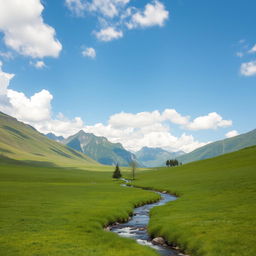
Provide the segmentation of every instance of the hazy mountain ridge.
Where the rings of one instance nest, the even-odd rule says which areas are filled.
[[[56,135],[52,133],[49,133],[44,135],[46,136],[50,139],[54,140],[58,142],[62,142],[65,138],[62,136],[56,136]]]
[[[251,131],[237,136],[225,139],[208,144],[195,150],[191,152],[178,157],[176,158],[183,163],[186,163],[201,160],[218,156],[224,154],[233,152],[241,149],[244,148],[256,145],[256,129],[255,129]]]
[[[143,147],[142,149],[135,153],[136,156],[139,162],[140,161],[144,166],[149,167],[154,167],[165,166],[166,162],[166,160],[176,158],[185,153],[182,151],[174,152],[170,152],[165,150],[161,148],[157,148]]]
[[[70,147],[82,152],[90,157],[95,160],[102,164],[113,165],[117,163],[122,166],[128,166],[132,160],[136,159],[135,155],[128,151],[129,150],[124,149],[121,143],[114,143],[110,142],[107,138],[97,136],[91,133],[87,133],[82,130],[77,133],[63,140],[62,142]]]

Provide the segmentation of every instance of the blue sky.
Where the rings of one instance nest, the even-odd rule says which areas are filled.
[[[20,103],[10,110],[3,106],[1,110],[13,115],[22,121],[29,123],[44,132],[52,131],[58,134],[68,135],[80,128],[108,137],[111,141],[121,141],[128,149],[133,149],[132,144],[136,144],[135,150],[144,145],[151,146],[160,146],[172,150],[191,150],[208,142],[224,138],[228,131],[236,130],[232,134],[242,133],[256,128],[255,110],[256,78],[256,37],[255,31],[256,19],[256,2],[252,0],[223,1],[187,0],[136,1],[120,0],[121,4],[116,0],[107,0],[110,5],[116,7],[117,13],[113,15],[113,10],[108,6],[104,9],[96,8],[97,0],[93,2],[76,0],[50,1],[29,0],[30,4],[35,3],[35,8],[44,5],[44,11],[35,11],[35,19],[41,18],[44,25],[49,25],[56,33],[49,42],[49,49],[53,49],[51,53],[45,48],[36,53],[27,52],[6,41],[11,24],[20,20],[15,20],[11,23],[0,19],[0,59],[2,63],[2,74],[16,74],[13,78],[8,80],[8,89],[17,92],[23,92],[30,105],[24,112],[28,112],[29,107],[36,107],[30,101],[30,97],[43,90],[47,91],[46,98],[33,115],[40,116],[40,110],[45,113],[41,119],[17,113],[26,105]],[[175,109],[181,117],[190,116],[190,121],[178,122],[169,117],[162,117],[165,109]],[[102,38],[96,33],[110,27],[114,29],[117,38]],[[69,124],[58,129],[53,129],[54,125],[45,126],[48,117],[51,121],[62,120]],[[0,1],[6,12],[13,13],[17,0],[11,0],[8,7],[5,1]],[[93,48],[96,56],[83,56],[82,52],[89,48]],[[163,141],[166,134],[171,137],[169,143],[176,143],[175,147],[169,147]],[[69,129],[75,117],[81,118],[84,124],[74,124],[74,129]],[[162,115],[161,119],[146,114],[157,110]],[[116,116],[123,121],[122,125],[110,121]],[[151,119],[150,124],[144,124],[140,118]],[[131,12],[125,19],[121,19],[130,7]],[[190,125],[197,117],[205,117],[196,121],[197,125]],[[183,133],[193,139],[180,139]],[[221,119],[232,122],[220,124]],[[218,114],[209,118],[209,112]],[[21,39],[13,33],[14,40]],[[191,142],[189,149],[183,147]],[[145,112],[146,117],[137,113]],[[151,12],[145,13],[148,6]],[[120,115],[127,113],[134,115]]]

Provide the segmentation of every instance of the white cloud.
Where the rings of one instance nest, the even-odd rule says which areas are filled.
[[[34,58],[42,58],[47,56],[52,57],[58,57],[62,47],[61,43],[55,38],[55,32],[54,28],[50,27],[49,25],[45,24],[41,15],[44,8],[40,1],[41,0],[28,0],[24,1],[16,0],[0,0],[0,30],[4,35],[4,41],[7,46],[21,54],[27,56]]]
[[[109,41],[123,37],[123,31],[128,28],[133,29],[139,27],[143,27],[143,28],[155,26],[163,26],[165,22],[169,17],[169,13],[166,9],[164,4],[157,0],[154,0],[147,4],[143,10],[141,10],[133,6],[127,5],[132,1],[128,0],[93,0],[89,1],[85,0],[65,0],[66,5],[69,10],[74,14],[81,17],[85,16],[85,13],[89,13],[97,16],[98,22],[100,27],[99,31],[94,33],[97,38],[102,41]]]
[[[109,41],[123,37],[123,32],[121,31],[119,31],[112,27],[108,27],[104,29],[101,29],[99,32],[95,32],[97,38],[102,41],[107,41],[105,42]]]
[[[132,15],[131,21],[127,24],[129,29],[136,27],[144,27],[159,26],[163,26],[165,21],[167,20],[169,16],[169,12],[165,9],[165,7],[161,2],[157,1],[153,1],[152,3],[148,3],[145,7],[144,11],[143,12],[139,11]]]
[[[87,48],[86,49],[82,51],[82,55],[86,57],[89,57],[93,59],[96,57],[96,52],[94,48],[89,48],[91,47]]]
[[[92,11],[96,11],[102,14],[111,18],[112,18],[118,15],[120,11],[126,4],[130,2],[130,0],[93,0],[89,6],[89,10]]]
[[[99,136],[104,136],[113,142],[121,142],[124,146],[126,148],[133,151],[139,150],[142,146],[155,147],[161,147],[171,151],[176,151],[181,150],[188,152],[193,150],[206,144],[195,140],[193,136],[184,133],[179,137],[174,136],[170,131],[170,124],[177,124],[184,128],[191,130],[214,129],[231,125],[232,121],[222,119],[220,115],[216,113],[210,113],[206,116],[196,118],[190,122],[190,116],[183,116],[174,109],[165,109],[162,113],[158,111],[146,112],[142,112],[134,114],[121,112],[110,116],[109,120],[107,125],[101,124],[97,124],[93,126],[86,126],[85,131],[94,133]],[[169,121],[169,124],[165,123]]]
[[[3,64],[0,60],[0,95],[6,95],[7,93],[7,89],[9,85],[10,81],[14,76],[14,74],[11,74],[3,72],[2,69]]]
[[[256,43],[249,51],[249,53],[256,53]]]
[[[30,97],[27,96],[23,93],[8,89],[9,83],[14,75],[2,71],[2,64],[0,61],[0,110],[15,117],[19,120],[31,125],[43,133],[53,132],[57,135],[61,135],[65,137],[72,135],[82,129],[88,132],[94,133],[95,135],[107,137],[111,142],[118,142],[123,144],[126,149],[136,151],[144,146],[153,147],[160,147],[172,151],[177,151],[181,150],[187,152],[191,151],[206,144],[197,140],[191,135],[184,133],[180,136],[174,136],[171,131],[171,125],[175,124],[181,127],[194,130],[207,129],[214,129],[231,125],[233,121],[223,120],[221,116],[214,112],[207,115],[196,118],[190,122],[190,117],[181,115],[174,109],[166,109],[161,112],[157,110],[152,112],[128,113],[123,112],[111,115],[107,124],[98,123],[94,125],[85,125],[83,121],[79,116],[71,120],[60,114],[56,117],[52,117],[52,105],[53,95],[48,91],[44,89]]]
[[[240,69],[241,74],[245,76],[251,76],[256,75],[256,61],[252,61],[250,62],[242,63]]]
[[[61,135],[68,136],[73,134],[78,131],[84,127],[83,122],[81,118],[77,117],[72,120],[67,119],[61,115],[56,118],[52,118],[51,107],[51,102],[53,98],[50,92],[44,89],[30,97],[27,97],[24,93],[15,91],[15,90],[8,89],[9,84],[14,75],[2,71],[2,62],[0,62],[0,111],[15,117],[19,120],[29,124],[33,126],[41,132],[45,133],[49,132],[53,132],[57,135]]]
[[[46,67],[45,63],[43,62],[45,61],[40,61],[32,62],[31,60],[30,64],[36,68],[38,69],[42,69]]]
[[[216,129],[220,127],[225,127],[233,125],[231,120],[223,120],[223,119],[218,113],[214,112],[212,112],[205,116],[200,116],[196,118],[191,122],[185,125],[186,128],[190,130],[199,130]]]
[[[48,120],[44,122],[30,123],[37,129],[45,134],[51,132],[58,136],[62,136],[67,137],[76,133],[80,130],[84,128],[84,124],[82,119],[79,117],[75,117],[75,118],[71,120],[67,118],[66,118],[61,114],[59,114],[56,119],[48,119]]]
[[[87,5],[85,1],[77,0],[65,0],[65,3],[69,10],[74,13],[74,14],[78,16],[82,16],[87,7]]]
[[[66,0],[65,2],[68,9],[76,15],[79,16],[83,16],[86,11],[89,12],[95,12],[102,15],[107,17],[112,18],[118,15],[120,11],[123,7],[131,1],[129,0],[94,0],[90,1],[80,0]]]
[[[7,95],[13,108],[13,112],[15,113],[15,117],[25,122],[34,122],[45,121],[49,119],[50,118],[51,110],[51,104],[50,104],[53,97],[48,90],[43,90],[35,94],[29,98],[23,93],[12,90],[9,89]]]
[[[172,135],[168,127],[165,126],[161,123],[157,123],[152,124],[144,123],[144,127],[141,122],[141,128],[125,127],[114,127],[109,123],[106,125],[100,123],[92,126],[87,126],[83,129],[87,132],[93,133],[98,136],[103,136],[108,138],[111,142],[115,143],[120,142],[127,149],[133,151],[137,151],[145,146],[152,147],[160,147],[172,151],[177,151],[181,150],[185,152],[189,152],[197,148],[206,144],[198,141],[194,139],[192,135],[188,135],[184,133],[179,137]]]
[[[175,124],[184,125],[186,125],[189,121],[189,116],[183,116],[180,114],[174,109],[166,109],[163,113],[162,115],[164,120],[168,120]]]
[[[184,125],[189,123],[189,117],[187,116],[183,116],[180,114],[174,109],[165,109],[161,114],[158,110],[151,112],[142,112],[134,114],[130,113],[126,113],[122,112],[117,114],[112,115],[109,120],[109,124],[110,124],[114,127],[122,128],[123,127],[128,127],[139,128],[152,125],[158,122],[170,121],[170,122],[175,124]]]
[[[232,130],[228,132],[225,134],[226,137],[229,138],[239,135],[239,134],[236,130]]]
[[[113,127],[120,128],[130,127],[135,128],[139,128],[151,125],[157,122],[160,122],[162,119],[161,115],[159,111],[155,111],[151,112],[142,112],[135,114],[128,113],[124,113],[124,112],[112,115],[109,120],[109,124]]]
[[[7,59],[13,59],[14,57],[12,53],[12,52],[9,51],[5,52],[1,51],[0,53],[0,57]]]

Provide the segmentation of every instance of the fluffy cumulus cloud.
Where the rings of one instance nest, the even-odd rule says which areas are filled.
[[[185,133],[184,130],[192,130],[215,129],[230,126],[232,121],[223,119],[220,115],[214,112],[207,115],[198,117],[194,119],[179,113],[174,109],[166,109],[162,112],[157,110],[151,112],[129,113],[122,112],[111,115],[106,124],[100,123],[93,125],[85,125],[83,121],[79,116],[71,120],[67,118],[62,114],[53,117],[51,103],[53,99],[53,95],[47,90],[42,90],[29,97],[24,94],[24,93],[9,89],[9,84],[15,75],[2,71],[2,63],[0,63],[0,110],[15,117],[19,120],[31,125],[43,133],[53,132],[57,135],[61,135],[65,137],[72,135],[82,129],[88,132],[94,133],[95,135],[107,137],[111,142],[121,142],[125,148],[129,150],[136,151],[140,149],[144,146],[153,147],[160,147],[172,151],[177,151],[181,150],[185,152],[189,152],[208,143],[196,140],[192,135]],[[180,136],[175,136],[172,132],[171,128],[174,124],[184,131]],[[230,134],[234,134],[233,130]]]
[[[24,1],[16,0],[0,0],[0,30],[4,35],[3,39],[5,44],[12,49],[16,51],[20,54],[34,58],[42,58],[47,56],[52,57],[58,57],[62,47],[61,43],[56,39],[55,34],[55,30],[50,26],[44,23],[42,16],[42,12],[44,8],[40,1],[41,0],[28,0]]]
[[[46,133],[50,132],[54,132],[58,135],[68,136],[78,131],[84,127],[83,121],[78,117],[72,120],[69,120],[62,115],[57,116],[56,118],[52,118],[51,103],[53,98],[52,94],[48,91],[44,89],[36,93],[30,97],[27,97],[24,93],[13,90],[8,88],[10,82],[14,75],[7,73],[2,70],[2,64],[0,61],[0,111],[15,117],[19,120],[29,124],[33,126],[41,132]]]
[[[104,29],[102,29],[98,32],[95,32],[96,36],[99,40],[107,42],[107,41],[111,41],[115,39],[117,39],[123,37],[123,32],[121,31],[116,30],[114,27],[108,27]]]
[[[246,62],[241,64],[241,66],[240,71],[243,76],[251,76],[256,75],[256,61],[252,61],[250,62]]]
[[[163,26],[165,21],[168,19],[169,13],[165,8],[165,7],[162,3],[158,1],[154,1],[153,3],[148,3],[145,7],[144,11],[138,11],[133,14],[129,23],[127,23],[128,28],[141,27],[161,26]]]
[[[239,135],[238,131],[234,130],[232,130],[230,131],[225,134],[226,138],[229,138]]]
[[[189,123],[189,116],[183,116],[180,114],[174,109],[166,109],[163,113],[162,115],[164,120],[168,120],[175,124],[183,125],[187,125],[185,124]]]
[[[249,51],[249,53],[256,53],[256,43]]]
[[[98,136],[104,136],[108,138],[111,142],[120,142],[127,149],[133,151],[137,151],[145,146],[152,147],[160,147],[170,151],[177,151],[181,150],[185,152],[189,152],[193,150],[206,144],[198,141],[194,139],[193,135],[188,135],[184,133],[179,137],[172,135],[170,131],[170,128],[161,123],[156,122],[152,124],[146,123],[141,123],[139,120],[140,128],[128,127],[116,127],[111,125],[110,122],[106,125],[100,123],[92,126],[87,126],[83,129],[87,132],[93,133]]]
[[[59,136],[62,136],[67,137],[76,133],[80,130],[84,128],[84,124],[83,120],[79,117],[75,117],[75,118],[71,120],[67,118],[62,114],[60,113],[55,119],[51,118],[50,118],[44,122],[30,123],[37,129],[45,134],[51,132]]]
[[[169,11],[167,11],[164,4],[157,0],[153,0],[146,4],[144,8],[140,9],[133,6],[132,7],[130,3],[134,4],[134,2],[127,0],[90,0],[92,1],[84,0],[66,0],[65,3],[69,10],[74,14],[83,18],[85,13],[90,13],[96,15],[98,19],[100,30],[93,33],[99,40],[107,42],[116,39],[123,37],[124,30],[128,28],[130,29],[141,28],[145,28],[155,26],[160,26],[160,27],[164,25],[169,16]]]
[[[181,136],[177,137],[171,133],[170,126],[174,124],[179,125],[181,129],[196,130],[215,129],[232,125],[232,121],[223,119],[218,113],[210,113],[206,116],[202,116],[190,121],[190,117],[181,115],[174,109],[166,109],[162,112],[158,111],[136,113],[136,114],[122,112],[110,116],[107,126],[100,123],[93,126],[85,126],[85,131],[94,133],[99,136],[105,136],[113,142],[121,142],[128,150],[137,151],[143,146],[154,147],[161,147],[167,150],[173,151],[177,151],[181,150],[185,152],[189,152],[206,144],[198,141],[191,135],[184,132]]]
[[[89,47],[87,48],[86,49],[82,51],[82,55],[85,57],[88,57],[93,59],[96,58],[96,52],[94,48]]]
[[[185,127],[190,130],[199,130],[216,129],[220,127],[227,127],[232,125],[232,121],[230,120],[224,120],[218,113],[214,112],[212,112],[205,116],[200,116],[194,119],[193,121],[186,124]]]

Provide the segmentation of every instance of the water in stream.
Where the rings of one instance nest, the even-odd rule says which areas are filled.
[[[169,202],[177,199],[176,197],[171,195],[158,192],[155,192],[161,195],[162,199],[155,203],[145,205],[134,209],[133,216],[128,222],[115,225],[111,227],[111,231],[116,233],[121,236],[134,239],[140,244],[149,246],[157,250],[160,255],[167,256],[173,256],[182,255],[176,251],[171,248],[158,245],[153,245],[151,241],[150,237],[147,232],[147,227],[149,220],[149,211],[154,207],[158,206],[163,205]]]

